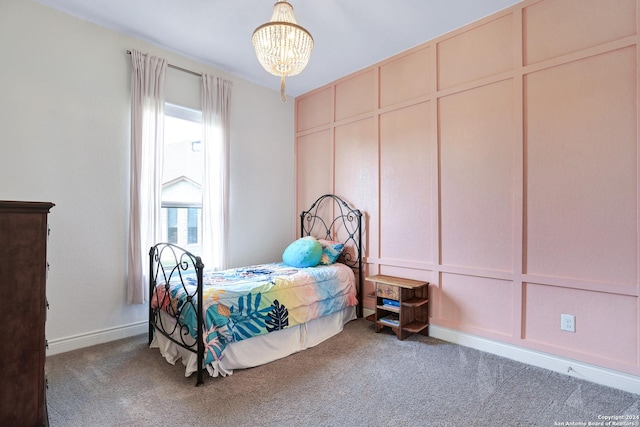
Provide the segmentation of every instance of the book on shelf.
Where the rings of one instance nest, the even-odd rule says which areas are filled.
[[[400,306],[400,302],[396,300],[388,299],[384,298],[382,299],[383,305],[389,306],[398,307]]]
[[[399,324],[399,315],[394,313],[387,315],[379,319],[380,322],[389,324],[394,326],[398,326]]]

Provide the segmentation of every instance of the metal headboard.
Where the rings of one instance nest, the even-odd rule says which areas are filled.
[[[341,241],[345,247],[338,261],[358,271],[358,299],[357,316],[362,318],[362,303],[363,297],[362,293],[363,279],[362,242],[362,214],[360,210],[351,208],[344,200],[334,194],[325,194],[317,199],[308,210],[300,213],[301,237],[312,236],[321,239]]]

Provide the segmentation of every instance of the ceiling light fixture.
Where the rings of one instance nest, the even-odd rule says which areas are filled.
[[[256,28],[252,36],[252,41],[258,60],[266,71],[281,78],[281,101],[286,102],[285,89],[285,77],[299,74],[308,63],[314,44],[311,34],[305,29],[297,24],[293,12],[293,6],[286,1],[277,1],[274,6],[271,21]]]

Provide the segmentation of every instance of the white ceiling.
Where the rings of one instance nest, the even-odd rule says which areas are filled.
[[[313,35],[315,46],[309,64],[301,74],[287,79],[287,95],[296,96],[335,80],[343,76],[378,62],[395,54],[512,5],[521,0],[288,0],[293,6],[297,22]],[[270,20],[275,0],[37,0],[41,3],[103,26],[168,49],[279,92],[279,78],[264,71],[255,56],[251,42],[251,35],[256,27]]]

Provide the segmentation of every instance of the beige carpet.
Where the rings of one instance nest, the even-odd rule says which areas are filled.
[[[599,422],[602,416],[633,416],[640,413],[640,396],[587,382],[468,348],[417,335],[400,342],[389,332],[375,333],[371,322],[362,319],[348,323],[343,332],[318,346],[260,367],[238,371],[226,378],[206,378],[205,386],[195,387],[195,378],[185,378],[182,364],[168,365],[156,349],[147,348],[145,335],[54,356],[47,358],[49,416],[52,426],[289,426],[554,426],[569,422],[580,423]]]

